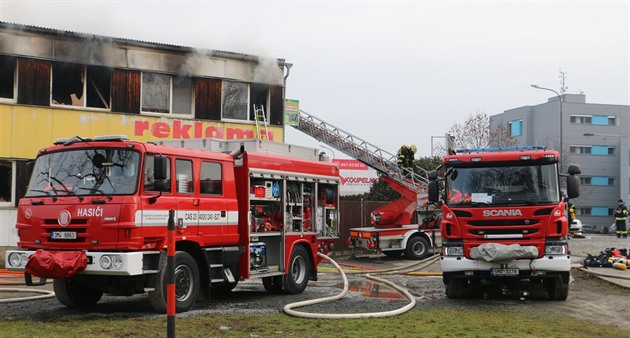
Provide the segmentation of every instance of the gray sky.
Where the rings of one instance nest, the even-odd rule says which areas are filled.
[[[531,88],[530,83],[560,91],[559,70],[567,72],[567,93],[585,93],[587,103],[630,104],[629,71],[629,1],[236,1],[182,1],[0,0],[0,21],[116,37],[282,58],[293,64],[287,86],[287,98],[298,99],[302,109],[334,125],[393,153],[404,143],[418,145],[418,156],[430,155],[431,136],[442,136],[455,123],[462,123],[471,113],[482,112],[493,115],[508,109],[545,102],[554,93]],[[286,142],[313,147],[319,146],[313,138],[287,127]]]

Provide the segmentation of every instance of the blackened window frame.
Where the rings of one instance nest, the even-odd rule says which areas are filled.
[[[0,101],[13,102],[17,102],[17,57],[6,55],[0,55]]]

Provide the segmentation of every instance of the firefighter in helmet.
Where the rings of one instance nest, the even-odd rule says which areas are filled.
[[[408,166],[408,155],[407,155],[410,150],[409,146],[406,145],[408,144],[403,144],[398,151],[397,156],[397,164],[402,168],[407,168]]]
[[[618,201],[618,206],[615,210],[614,215],[615,215],[616,231],[617,238],[627,238],[628,232],[626,228],[626,224],[628,215],[628,208],[624,205],[624,201],[620,198]]]
[[[416,150],[417,152],[417,148],[415,145],[411,145],[408,150],[407,155],[407,166],[408,170],[413,171],[415,156]]]

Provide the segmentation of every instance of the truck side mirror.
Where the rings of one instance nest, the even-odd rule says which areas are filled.
[[[161,181],[166,180],[167,176],[167,169],[168,162],[166,157],[160,156],[155,156],[154,158],[153,156],[154,166],[154,180],[157,181]]]
[[[579,197],[579,179],[576,175],[571,175],[567,177],[567,197],[570,199]]]
[[[577,175],[581,174],[581,169],[579,165],[575,164],[570,164],[568,168],[568,173],[571,175]]]
[[[430,203],[435,203],[439,202],[439,198],[438,181],[434,179],[435,180],[431,180],[428,184],[428,199]]]
[[[430,181],[436,180],[437,178],[437,172],[436,170],[432,170],[427,173],[427,176]]]

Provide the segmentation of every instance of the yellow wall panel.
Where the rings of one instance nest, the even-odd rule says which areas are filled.
[[[7,105],[0,104],[0,158],[34,158],[40,149],[52,145],[54,141],[60,138],[70,138],[74,136],[91,137],[106,135],[125,135],[133,140],[146,141],[199,138],[238,139],[255,138],[256,128],[252,123],[227,123],[200,121],[185,119],[176,119],[168,117],[158,117],[143,115],[123,114],[41,107]],[[269,139],[278,142],[283,142],[283,127],[269,126],[268,130],[270,135]]]

